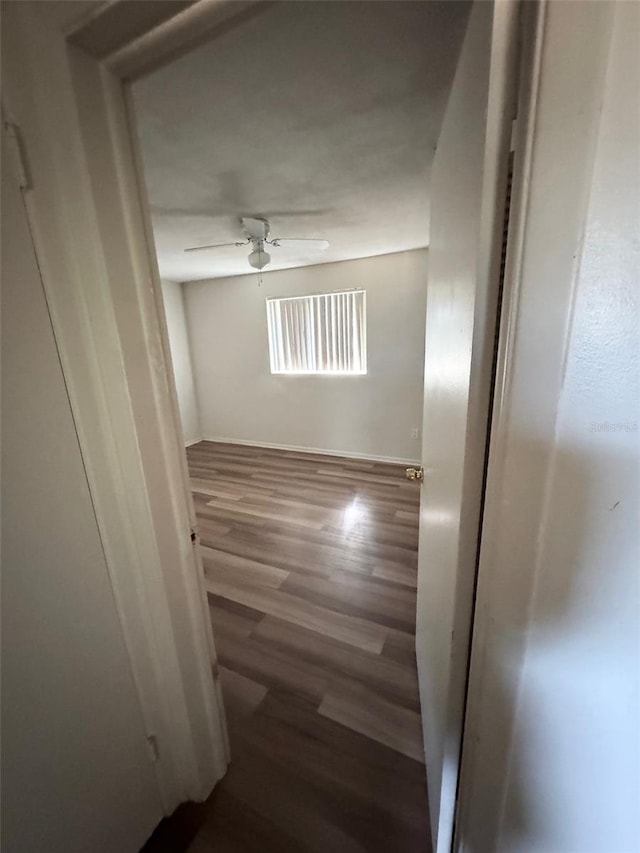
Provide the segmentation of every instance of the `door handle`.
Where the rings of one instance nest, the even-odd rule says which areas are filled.
[[[423,483],[424,477],[424,468],[421,466],[417,467],[409,467],[405,469],[406,478],[409,480],[415,480]]]

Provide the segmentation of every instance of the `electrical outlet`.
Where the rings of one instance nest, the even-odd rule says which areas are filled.
[[[419,432],[420,432],[418,428],[412,428],[411,431],[411,438],[414,439],[419,439]]]

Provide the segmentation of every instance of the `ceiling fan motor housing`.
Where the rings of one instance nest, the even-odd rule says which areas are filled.
[[[261,217],[242,217],[241,222],[246,232],[252,240],[264,240],[268,238],[269,232],[269,221]]]

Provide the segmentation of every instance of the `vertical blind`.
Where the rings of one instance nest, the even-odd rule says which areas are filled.
[[[267,299],[267,312],[271,373],[341,374],[366,374],[366,336],[365,291],[360,290],[299,297]]]

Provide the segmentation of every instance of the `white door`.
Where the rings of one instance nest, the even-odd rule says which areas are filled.
[[[162,817],[162,807],[138,699],[115,605],[76,432],[21,194],[3,138],[2,177],[2,665],[3,788],[2,849],[8,853],[72,852],[121,853],[137,851]]]
[[[422,463],[424,471],[421,502],[418,583],[417,650],[428,786],[434,850],[450,851],[460,748],[481,503],[499,283],[500,257],[504,219],[510,136],[513,115],[517,20],[515,3],[477,3],[473,5],[435,157],[431,181],[431,222],[427,299]]]

